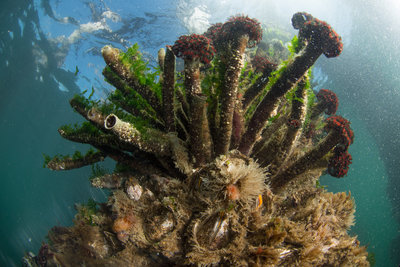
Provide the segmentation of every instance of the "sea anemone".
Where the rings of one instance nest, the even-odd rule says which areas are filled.
[[[338,99],[335,93],[330,90],[326,89],[320,89],[316,96],[318,100],[318,104],[317,105],[316,110],[320,111],[324,111],[325,110],[327,115],[332,115],[336,113],[339,103]]]
[[[239,200],[240,196],[240,192],[238,187],[237,186],[233,184],[229,184],[226,188],[227,192],[227,198],[234,201]]]
[[[330,151],[334,148],[337,147],[343,150],[347,150],[348,146],[353,142],[354,135],[349,121],[340,116],[331,116],[325,120],[325,130],[327,131],[327,135],[314,147],[299,158],[285,169],[277,173],[272,179],[271,185],[272,189],[278,192],[282,190],[284,186],[285,186],[298,175],[303,173],[307,170],[310,169]]]
[[[261,56],[255,56],[252,61],[253,68],[255,69],[255,72],[267,72],[266,76],[267,75],[269,75],[272,71],[276,69],[277,66],[278,65],[271,62],[266,58]]]
[[[172,50],[176,56],[184,59],[185,60],[193,60],[198,59],[204,64],[208,64],[212,60],[214,56],[215,50],[210,39],[202,35],[194,34],[189,35],[184,35],[179,37],[179,38],[172,47]]]
[[[296,12],[292,17],[291,22],[292,20],[292,25],[294,29],[300,29],[305,23],[314,19],[312,15],[305,12]]]
[[[293,87],[323,53],[328,57],[338,56],[342,50],[342,44],[341,39],[331,27],[327,23],[314,18],[313,20],[306,22],[299,32],[299,38],[303,39],[306,43],[305,47],[294,58],[281,73],[280,75],[271,86],[268,92],[257,107],[248,124],[247,130],[243,134],[238,150],[247,155],[250,154],[258,136],[264,127],[268,119],[271,117],[278,100]]]
[[[322,52],[326,57],[330,58],[339,56],[343,49],[343,44],[340,36],[334,31],[330,25],[325,22],[315,18],[311,20],[304,23],[303,27],[300,28],[299,33],[299,38],[308,40],[308,45],[313,45],[314,49]]]
[[[348,169],[349,171],[349,166],[352,162],[352,158],[351,154],[347,151],[343,151],[343,150],[339,148],[335,148],[334,155],[330,158],[328,168],[328,172],[331,176],[339,178],[344,176],[347,175]]]
[[[207,31],[203,33],[203,35],[212,40],[215,45],[220,37],[221,31],[221,30],[223,23],[217,23],[212,25],[207,29]]]
[[[340,116],[336,115],[337,116],[332,116],[326,119],[326,123],[325,128],[326,131],[331,131],[335,132],[335,134],[340,140],[339,144],[343,146],[345,148],[342,150],[347,150],[347,149],[353,142],[354,138],[354,134],[351,128],[350,127],[350,122],[344,118]]]
[[[250,18],[247,16],[240,15],[238,16],[234,16],[228,19],[228,22],[224,23],[221,29],[222,33],[220,37],[226,40],[231,40],[235,39],[239,36],[244,34],[248,35],[249,40],[247,47],[253,47],[261,41],[262,37],[262,29],[260,23],[255,19]]]

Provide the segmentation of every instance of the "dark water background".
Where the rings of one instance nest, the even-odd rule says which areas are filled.
[[[228,16],[243,12],[268,24],[278,25],[295,34],[290,27],[290,16],[297,11],[306,11],[329,22],[343,37],[345,45],[344,53],[336,59],[319,58],[316,69],[316,78],[321,85],[336,92],[340,100],[339,113],[350,120],[356,135],[355,143],[350,147],[353,163],[347,177],[339,180],[331,177],[322,177],[322,183],[327,185],[330,191],[351,191],[357,205],[356,224],[351,230],[376,256],[377,266],[397,266],[400,262],[399,223],[400,219],[399,178],[400,148],[399,127],[400,77],[398,41],[400,21],[392,14],[399,6],[393,1],[289,1],[247,1],[245,6],[242,1],[132,1],[100,1],[1,0],[0,5],[0,176],[1,181],[0,208],[0,266],[19,266],[24,251],[31,250],[37,252],[49,229],[55,225],[70,225],[75,214],[74,203],[87,201],[91,197],[99,201],[105,198],[104,193],[89,186],[88,177],[91,171],[87,168],[66,172],[52,172],[43,168],[42,152],[50,155],[72,153],[78,149],[85,151],[86,147],[62,139],[57,132],[58,126],[82,120],[80,116],[73,112],[67,101],[76,93],[94,86],[96,97],[101,98],[110,88],[102,81],[101,72],[104,65],[99,52],[102,46],[109,44],[122,48],[138,42],[146,57],[153,61],[159,48],[174,42],[178,36],[203,27],[206,23],[224,21]],[[80,71],[75,75],[76,65]],[[96,26],[98,30],[90,28]]]

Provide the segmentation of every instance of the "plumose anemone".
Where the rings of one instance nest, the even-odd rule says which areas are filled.
[[[368,266],[366,247],[361,247],[356,237],[350,236],[347,231],[354,222],[354,201],[348,193],[330,193],[316,183],[324,170],[337,178],[346,175],[352,159],[348,151],[354,137],[349,121],[337,115],[326,118],[322,111],[327,110],[329,115],[337,112],[337,100],[325,102],[328,91],[320,91],[317,102],[310,84],[310,68],[321,54],[331,57],[338,56],[342,49],[341,39],[327,24],[305,13],[296,13],[292,21],[300,36],[292,40],[289,58],[280,58],[279,66],[260,71],[245,61],[252,58],[261,39],[262,28],[259,22],[246,16],[235,16],[223,24],[215,24],[203,35],[182,35],[173,45],[159,51],[159,68],[151,71],[135,44],[125,52],[107,45],[101,51],[106,64],[102,75],[115,89],[105,101],[94,100],[79,93],[70,101],[71,107],[87,121],[80,124],[63,126],[59,129],[60,136],[71,141],[90,145],[94,147],[85,154],[78,152],[71,156],[46,157],[47,168],[54,170],[65,170],[91,165],[95,173],[90,181],[94,187],[109,189],[109,196],[106,203],[89,202],[77,206],[78,212],[71,227],[54,226],[48,234],[48,244],[43,245],[37,257],[30,253],[24,259],[34,266]],[[117,163],[112,173],[102,169],[98,163],[109,157]],[[184,70],[176,71],[176,57],[183,59]]]

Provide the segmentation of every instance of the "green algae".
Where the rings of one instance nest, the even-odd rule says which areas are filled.
[[[146,86],[156,94],[157,98],[161,101],[162,95],[161,88],[161,84],[159,83],[160,69],[159,67],[155,68],[155,72],[152,72],[148,65],[148,62],[144,61],[142,55],[139,50],[139,46],[136,42],[133,46],[129,47],[125,53],[123,51],[120,55],[120,59],[122,63],[129,67],[129,68],[138,80],[141,85]]]

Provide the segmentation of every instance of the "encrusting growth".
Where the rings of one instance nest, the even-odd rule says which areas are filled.
[[[347,151],[347,148],[353,143],[353,131],[349,128],[350,122],[340,116],[333,116],[326,119],[326,123],[325,128],[328,133],[318,144],[296,160],[292,165],[272,178],[271,185],[275,190],[282,190],[282,187],[286,185],[290,181],[300,174],[311,168],[313,164],[319,160],[335,147],[343,151]]]
[[[243,136],[238,150],[247,155],[249,154],[258,136],[261,132],[275,107],[278,100],[294,86],[315,62],[322,53],[327,57],[336,57],[341,53],[343,46],[340,36],[326,23],[317,19],[313,19],[304,23],[300,28],[299,39],[303,40],[306,44],[304,48],[293,58],[282,72],[280,76],[271,87],[266,95],[258,106],[254,114],[250,120],[246,131]]]
[[[257,21],[244,16],[238,16],[230,19],[224,24],[221,27],[216,35],[216,39],[215,41],[218,45],[218,49],[222,55],[220,60],[224,66],[225,70],[222,82],[220,98],[220,123],[216,140],[216,146],[215,150],[217,155],[225,154],[228,152],[230,144],[230,140],[232,132],[233,118],[235,110],[235,102],[237,99],[239,76],[243,65],[243,57],[246,47],[253,47],[261,40],[262,34],[260,23]]]
[[[324,110],[327,115],[331,115],[335,114],[338,108],[338,99],[335,93],[327,89],[319,89],[321,90],[317,93],[316,97],[318,101],[317,105],[315,106],[311,115],[311,118],[315,118],[319,116]]]
[[[338,56],[342,49],[341,39],[327,24],[305,13],[296,13],[293,17],[293,26],[299,30],[299,38],[293,38],[286,54],[292,53],[288,59],[277,57],[286,53],[276,53],[272,63],[254,52],[262,38],[262,28],[259,22],[246,16],[234,16],[226,22],[213,25],[202,35],[193,34],[182,36],[172,45],[160,50],[158,54],[159,67],[154,71],[148,67],[136,44],[124,52],[106,45],[101,51],[106,64],[102,75],[116,88],[105,101],[96,101],[80,93],[70,101],[71,107],[87,121],[79,125],[63,126],[58,130],[61,136],[72,141],[90,145],[98,151],[91,149],[85,154],[77,152],[72,156],[45,157],[47,167],[54,170],[65,170],[91,165],[95,173],[90,181],[95,188],[107,188],[110,193],[107,203],[90,202],[76,207],[78,211],[72,227],[54,226],[48,234],[49,245],[44,244],[36,257],[29,254],[23,259],[33,266],[349,266],[369,266],[366,249],[360,245],[357,239],[348,235],[347,231],[354,221],[354,200],[346,193],[328,193],[318,185],[318,179],[325,170],[334,177],[344,177],[347,173],[352,159],[348,151],[354,137],[349,121],[335,114],[338,106],[336,94],[324,88],[315,97],[310,85],[310,68],[321,54],[331,57]],[[108,157],[116,161],[115,170],[110,173],[101,169],[97,163]],[[176,60],[183,60],[184,68],[177,70]],[[332,116],[327,118],[323,111]]]
[[[270,75],[272,71],[276,70],[277,66],[276,64],[272,63],[265,58],[256,55],[254,58],[252,63],[254,67],[254,71],[257,72],[257,71],[262,73],[262,75],[257,78],[256,82],[253,83],[245,92],[244,97],[243,95],[242,105],[243,109],[247,109],[247,108],[250,104],[252,102],[268,83],[268,78]]]
[[[192,153],[194,160],[195,166],[200,166],[203,164],[208,163],[211,159],[211,142],[212,142],[209,131],[208,120],[206,114],[206,97],[202,95],[200,72],[200,63],[207,64],[213,59],[215,51],[210,39],[201,35],[194,34],[187,36],[181,36],[175,43],[172,49],[176,56],[184,59],[184,74],[185,72],[184,84],[190,108],[189,109],[189,122],[190,150]]]

